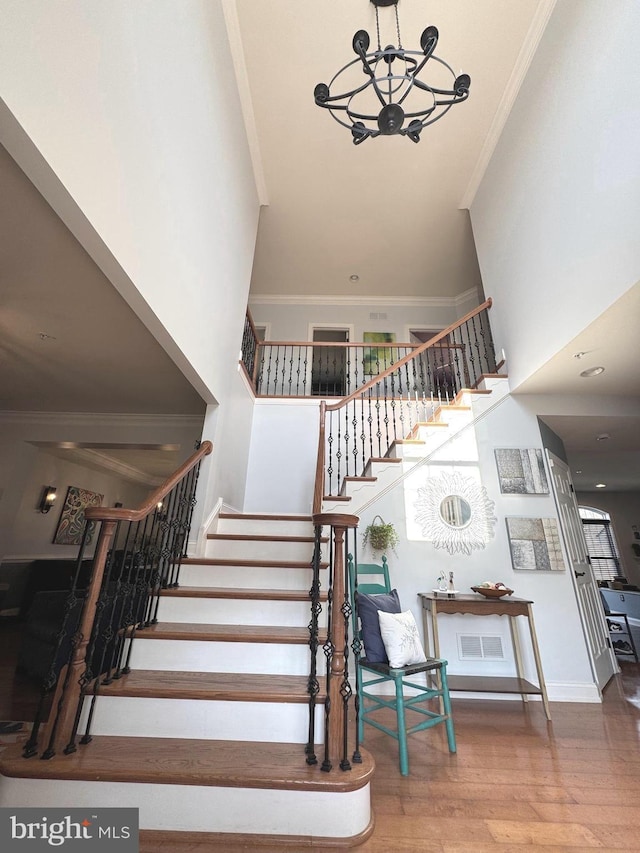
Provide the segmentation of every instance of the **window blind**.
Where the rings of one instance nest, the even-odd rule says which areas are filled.
[[[620,575],[620,566],[619,555],[612,532],[610,520],[598,519],[582,519],[589,556],[596,580],[611,580],[616,576]]]

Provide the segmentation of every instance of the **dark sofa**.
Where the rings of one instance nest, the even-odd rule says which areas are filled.
[[[53,673],[57,675],[70,656],[73,636],[79,627],[88,584],[91,576],[91,560],[81,567],[78,584],[67,612],[72,579],[75,572],[75,563],[69,561],[67,566],[58,565],[55,572],[48,573],[40,566],[35,567],[34,579],[30,587],[31,592],[30,601],[26,602],[25,623],[17,665],[17,671],[41,683],[48,677],[53,662]],[[119,632],[125,616],[134,614],[139,618],[143,613],[148,590],[139,587],[130,592],[132,598],[130,602],[125,601],[126,587],[116,581],[122,575],[123,562],[117,555],[115,564],[104,584],[101,594],[105,601],[97,629],[92,669],[107,672],[112,660],[114,648],[119,641]],[[37,581],[43,577],[63,587],[51,589],[37,589]],[[134,561],[128,560],[126,568],[128,572],[137,568]],[[34,561],[39,564],[56,561]]]

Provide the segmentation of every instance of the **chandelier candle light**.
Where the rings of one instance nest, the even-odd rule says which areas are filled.
[[[398,16],[397,0],[369,0],[375,7],[377,38],[377,49],[370,51],[370,37],[366,31],[360,30],[354,34],[352,45],[357,58],[348,63],[336,73],[329,84],[319,83],[314,90],[315,104],[328,110],[337,122],[351,131],[354,145],[381,135],[403,135],[417,143],[424,127],[438,120],[455,104],[466,100],[469,94],[470,78],[467,74],[456,75],[448,64],[434,54],[439,35],[436,26],[429,26],[423,31],[420,41],[421,51],[405,50],[402,45]],[[398,46],[381,47],[378,8],[394,5]],[[453,77],[453,88],[431,85],[418,78],[431,60],[430,71],[436,62]],[[351,89],[341,94],[331,94],[340,77],[339,85],[354,85]],[[364,73],[365,81],[360,76],[355,81],[353,72],[356,68]]]

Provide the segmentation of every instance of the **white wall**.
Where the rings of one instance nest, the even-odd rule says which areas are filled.
[[[566,0],[558,1],[470,211],[486,296],[493,297],[492,322],[497,349],[506,348],[511,386],[515,388],[627,290],[640,278],[640,242],[636,233],[640,212],[640,101],[629,94],[640,87],[640,65],[637,61],[637,34],[640,30],[640,5],[634,0]]]
[[[402,302],[390,304],[391,300],[371,300],[366,304],[350,303],[346,300],[333,302],[326,300],[315,302],[308,300],[295,304],[292,298],[271,300],[257,296],[250,297],[250,308],[255,325],[270,323],[270,341],[309,341],[309,324],[328,327],[349,325],[354,327],[353,342],[361,342],[365,331],[395,332],[397,342],[409,342],[406,330],[408,326],[441,330],[480,304],[477,290],[466,292],[458,301],[448,298],[424,300],[411,304]]]
[[[408,513],[405,498],[405,484],[401,483],[393,490],[372,504],[361,514],[360,532],[379,514],[387,522],[394,523],[401,537],[396,553],[388,553],[392,584],[398,588],[403,608],[412,610],[422,631],[420,602],[416,593],[433,590],[440,571],[454,571],[455,587],[463,592],[484,581],[501,581],[514,590],[517,597],[532,600],[545,678],[550,698],[559,701],[597,701],[597,694],[585,645],[570,571],[550,572],[513,570],[505,518],[511,516],[539,518],[558,518],[553,496],[502,494],[500,490],[494,452],[497,447],[526,448],[543,448],[535,411],[520,402],[520,398],[507,397],[499,406],[478,423],[476,429],[477,465],[466,465],[470,476],[478,474],[490,500],[494,502],[494,537],[486,540],[484,547],[474,549],[471,554],[451,553],[428,542],[408,538],[413,527],[411,502]],[[514,675],[515,671],[508,624],[500,617],[444,616],[439,620],[441,655],[449,661],[449,671],[458,674]],[[500,635],[505,653],[505,661],[468,661],[459,658],[457,637],[458,633]],[[528,678],[535,683],[536,679],[529,637],[522,621],[519,630]],[[410,477],[428,488],[428,477],[437,473],[436,465]],[[358,543],[361,562],[379,561],[379,557]]]
[[[0,139],[100,267],[209,403],[227,404],[235,371],[250,279],[259,206],[220,0],[137,0],[84,0],[80,3],[63,0],[5,0],[0,31],[0,75],[4,102]],[[230,479],[226,456],[217,470],[223,481]],[[219,445],[218,435],[208,434]]]
[[[31,559],[48,557],[65,558],[77,557],[78,547],[52,543],[64,503],[67,489],[70,485],[89,490],[103,495],[102,506],[113,506],[117,500],[127,507],[138,507],[150,493],[151,488],[125,481],[113,475],[62,459],[42,450],[38,450],[32,469],[27,479],[12,533],[10,552],[12,556]],[[41,514],[37,508],[45,485],[55,485],[57,489],[57,498],[53,508],[46,514]],[[94,547],[89,547],[87,557],[92,554]],[[94,536],[93,546],[97,541]]]
[[[620,553],[622,573],[631,583],[640,586],[640,558],[634,556],[631,546],[633,544],[640,545],[640,539],[635,538],[633,527],[640,533],[640,492],[610,492],[603,489],[596,492],[577,492],[577,498],[580,505],[597,508],[609,513],[614,534]]]
[[[309,514],[312,508],[319,433],[319,399],[285,400],[271,399],[256,399],[244,507],[244,511],[301,514]]]

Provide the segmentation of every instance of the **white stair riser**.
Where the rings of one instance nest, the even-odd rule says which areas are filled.
[[[208,539],[206,547],[206,556],[218,559],[248,559],[252,560],[261,559],[269,560],[300,561],[312,562],[314,543],[306,542],[282,542],[246,540],[228,540]]]
[[[91,728],[92,735],[180,738],[245,741],[307,743],[310,709],[306,703],[279,703],[124,697],[105,696],[98,697]],[[324,733],[324,705],[318,705],[315,712],[316,739],[319,743]],[[89,703],[86,702],[79,731],[84,730]]]
[[[215,624],[296,626],[305,627],[311,619],[310,602],[295,602],[225,599],[185,598],[161,597],[157,619],[162,622],[205,623]]]
[[[240,517],[236,518],[220,518],[215,531],[209,531],[226,534],[269,535],[308,536],[314,536],[314,529],[311,521],[293,521],[286,519],[248,519]]]
[[[308,591],[311,585],[313,576],[311,568],[270,568],[221,565],[208,565],[190,564],[181,566],[179,581],[181,587],[193,586],[254,589],[287,589]],[[326,570],[321,570],[321,584],[325,584]]]
[[[139,634],[133,645],[131,669],[142,669],[199,672],[255,673],[307,675],[309,671],[310,651],[307,646],[299,644],[276,644],[187,640],[182,641],[166,640],[146,640]],[[321,650],[317,654],[318,672],[324,664],[324,656]]]
[[[28,803],[36,803],[43,808],[68,808],[70,802],[76,807],[94,808],[123,807],[139,807],[140,828],[171,831],[216,832],[332,837],[345,839],[362,834],[370,824],[371,816],[369,784],[353,792],[323,792],[313,791],[135,783],[44,780],[36,779],[4,778],[0,794],[0,806],[16,808]],[[333,773],[341,773],[335,767]]]

